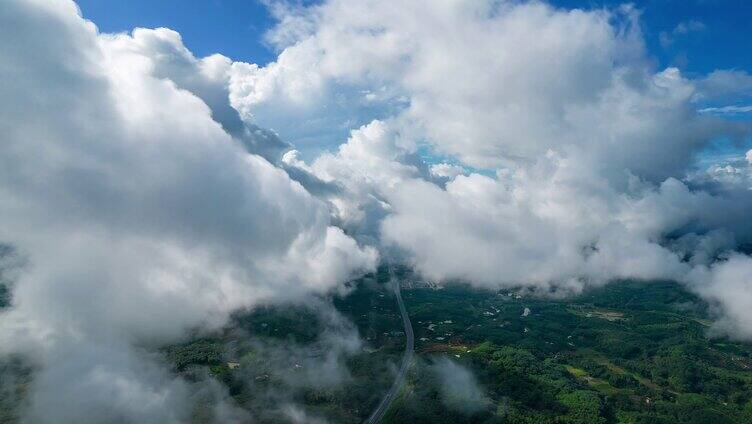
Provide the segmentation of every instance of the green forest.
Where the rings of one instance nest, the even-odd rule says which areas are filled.
[[[752,345],[714,337],[710,308],[675,283],[622,281],[567,297],[541,296],[512,289],[499,291],[478,290],[460,283],[437,287],[402,268],[398,274],[402,284],[402,292],[415,333],[415,355],[405,385],[384,420],[391,423],[752,423]],[[218,381],[227,401],[262,423],[291,422],[291,416],[302,413],[313,422],[359,423],[365,420],[392,383],[404,346],[404,333],[392,291],[386,286],[390,276],[384,270],[351,283],[348,294],[321,299],[317,304],[265,307],[237,314],[227,329],[161,348],[160,353],[173,371],[189,381]],[[4,361],[0,370],[3,381],[0,397],[0,423],[16,423],[28,386],[33,383],[33,368],[18,358]],[[194,423],[216,422],[216,396],[196,399]],[[5,287],[1,287],[0,302],[8,303]]]

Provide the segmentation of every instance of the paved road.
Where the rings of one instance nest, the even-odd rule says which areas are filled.
[[[412,326],[401,295],[399,282],[394,276],[390,267],[391,283],[393,286],[398,305],[403,321],[406,338],[405,350],[403,354],[401,366],[393,384],[371,416],[363,423],[368,424],[375,424],[379,423],[395,398],[399,393],[403,386],[405,381],[407,372],[413,359],[414,343],[414,334]]]

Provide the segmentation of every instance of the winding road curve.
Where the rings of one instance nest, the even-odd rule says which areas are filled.
[[[403,322],[406,339],[405,350],[403,354],[402,361],[399,371],[390,389],[386,394],[378,406],[363,424],[375,424],[379,423],[404,385],[406,379],[406,375],[413,358],[414,344],[414,334],[412,326],[401,295],[399,282],[395,277],[390,267],[390,279],[393,286],[398,305]]]

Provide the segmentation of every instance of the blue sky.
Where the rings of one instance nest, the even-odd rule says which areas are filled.
[[[257,0],[78,0],[84,16],[92,20],[105,32],[116,32],[129,30],[135,27],[169,27],[181,33],[187,46],[199,57],[214,53],[221,53],[234,59],[263,64],[274,59],[276,54],[265,46],[262,39],[264,32],[275,23],[261,2]],[[642,22],[649,49],[659,66],[677,66],[689,74],[710,72],[715,69],[752,69],[752,57],[749,46],[752,36],[752,2],[745,0],[644,0],[633,3],[643,11]],[[624,2],[617,0],[554,0],[553,5],[568,8],[612,7]],[[675,29],[684,24],[686,31]],[[664,44],[660,43],[663,31]]]
[[[644,0],[632,2],[642,11],[642,24],[649,50],[661,66],[676,66],[688,73],[707,73],[715,69],[752,69],[752,54],[749,54],[749,43],[752,38],[752,2],[745,0]],[[564,7],[592,7],[615,6],[626,2],[613,0],[555,0],[554,4]],[[669,36],[673,42],[668,45],[661,45],[661,31]],[[686,27],[686,32],[674,31],[682,24]],[[693,21],[700,25],[690,25]]]
[[[275,55],[264,44],[262,38],[265,31],[274,23],[269,15],[265,6],[255,0],[77,0],[84,16],[95,22],[102,32],[116,32],[129,31],[135,27],[167,27],[178,31],[182,36],[185,44],[196,56],[200,57],[215,53],[221,53],[235,60],[264,64],[274,59]]]

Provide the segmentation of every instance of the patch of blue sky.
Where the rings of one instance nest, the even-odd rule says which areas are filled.
[[[680,68],[682,72],[690,76],[705,74],[717,69],[752,69],[752,54],[748,54],[749,50],[749,43],[752,38],[752,2],[748,0],[639,0],[630,2],[622,0],[551,0],[550,3],[563,8],[614,8],[625,3],[632,3],[640,12],[641,27],[646,43],[646,47],[658,68],[673,66]]]
[[[462,163],[453,156],[442,154],[434,149],[432,144],[426,142],[418,144],[417,155],[429,166],[439,164],[447,164],[460,167],[464,169],[466,174],[472,173],[479,174],[493,178],[496,178],[497,169],[487,168],[478,168]]]
[[[266,6],[256,0],[76,0],[84,17],[96,23],[101,32],[115,33],[120,32],[129,32],[136,27],[154,28],[165,27],[178,31],[182,36],[185,45],[198,57],[219,53],[236,60],[263,65],[275,59],[277,54],[264,42],[264,35],[275,23]]]
[[[706,148],[697,154],[696,159],[696,167],[700,170],[704,170],[716,165],[731,163],[745,160],[745,153],[752,148],[752,138],[748,137],[740,142],[735,142],[728,138],[720,138],[714,141]]]

